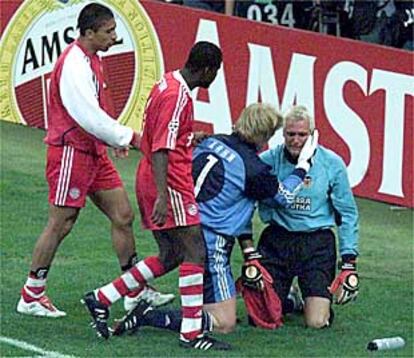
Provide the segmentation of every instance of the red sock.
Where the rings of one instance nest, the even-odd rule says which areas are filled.
[[[144,289],[144,287],[142,286],[135,289],[131,290],[125,295],[131,298],[134,298],[138,296]]]
[[[106,286],[104,286],[98,290],[98,300],[107,305],[111,305],[112,304],[122,297],[126,296],[131,290],[136,290],[137,288],[145,286],[149,280],[161,276],[166,272],[161,262],[158,257],[154,256],[140,261],[136,265]]]
[[[42,296],[44,296],[46,285],[46,278],[40,279],[30,274],[28,277],[26,282],[21,291],[21,294],[25,302],[28,303],[39,300]]]
[[[179,267],[179,288],[181,296],[182,312],[181,337],[188,340],[192,340],[202,333],[202,317],[203,295],[203,282],[204,266],[188,262],[184,262]]]

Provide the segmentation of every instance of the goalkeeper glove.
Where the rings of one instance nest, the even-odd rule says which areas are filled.
[[[307,139],[299,155],[298,159],[298,163],[295,168],[300,168],[306,170],[304,171],[308,172],[311,166],[312,162],[312,157],[314,156],[318,142],[318,136],[319,138],[318,130],[315,129],[313,133]]]
[[[358,294],[359,288],[359,281],[358,274],[356,268],[356,262],[355,257],[349,258],[343,257],[343,262],[341,266],[341,271],[334,280],[329,288],[330,293],[334,295],[336,304],[345,304],[355,300]]]
[[[262,271],[262,267],[259,260],[263,258],[259,252],[253,248],[248,248],[243,251],[245,261],[242,267],[241,277],[243,285],[250,288],[257,290],[263,290],[264,286]]]

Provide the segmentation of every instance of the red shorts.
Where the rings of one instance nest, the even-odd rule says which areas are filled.
[[[144,229],[155,230],[163,230],[178,227],[188,226],[200,224],[199,212],[193,191],[176,190],[168,185],[168,209],[166,223],[161,227],[157,226],[152,222],[151,217],[154,205],[157,195],[157,191],[152,172],[152,168],[143,157],[137,169],[136,180],[136,195],[141,215],[142,225]]]
[[[117,188],[123,186],[121,179],[113,163],[106,154],[98,157],[80,151],[70,146],[56,147],[58,146],[48,146],[47,153],[47,158],[46,177],[49,187],[49,203],[56,206],[60,206],[81,208],[85,206],[86,196],[100,190],[108,190]]]

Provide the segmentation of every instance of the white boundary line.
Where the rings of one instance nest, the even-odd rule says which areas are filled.
[[[4,336],[0,336],[0,341],[1,343],[5,343],[19,348],[25,350],[31,351],[40,354],[44,356],[56,358],[72,358],[76,356],[68,355],[60,354],[60,353],[52,351],[47,351],[26,342],[10,338]]]

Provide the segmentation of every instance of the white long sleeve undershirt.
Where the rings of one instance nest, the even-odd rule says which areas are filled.
[[[87,132],[106,143],[109,146],[118,148],[127,147],[131,141],[133,134],[133,130],[121,124],[110,116],[100,107],[97,96],[97,92],[93,78],[94,74],[89,63],[89,60],[78,46],[74,46],[66,58],[63,65],[59,86],[62,103],[72,118]]]

